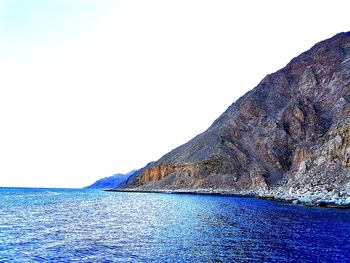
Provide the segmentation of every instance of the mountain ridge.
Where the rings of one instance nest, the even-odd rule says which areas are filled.
[[[119,173],[115,174],[111,176],[102,178],[96,181],[92,184],[86,187],[83,188],[86,189],[103,189],[103,190],[115,188],[120,186],[132,176],[136,171],[137,170],[133,170],[125,174]]]

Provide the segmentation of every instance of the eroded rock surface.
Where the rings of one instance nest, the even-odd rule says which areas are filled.
[[[339,34],[317,44],[308,51],[295,58],[284,68],[265,77],[257,86],[234,103],[204,132],[185,144],[168,153],[138,174],[136,178],[124,187],[130,189],[201,189],[237,193],[251,193],[263,196],[281,197],[294,199],[331,200],[346,203],[350,195],[350,49],[350,32]]]

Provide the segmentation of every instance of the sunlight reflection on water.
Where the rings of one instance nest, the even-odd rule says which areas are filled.
[[[350,210],[344,210],[304,207],[247,198],[211,196],[152,194],[122,193],[109,193],[97,191],[69,190],[23,189],[0,188],[0,261],[10,260],[15,261],[72,261],[157,262],[199,262],[256,261],[279,262],[285,261],[322,262],[345,262],[350,260],[350,247],[349,243],[350,227]]]

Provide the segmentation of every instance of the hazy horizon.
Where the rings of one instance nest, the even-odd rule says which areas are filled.
[[[340,32],[349,30],[348,2],[339,0],[335,6],[326,1],[296,1],[285,3],[276,0],[266,1],[245,1],[241,3],[230,1],[126,1],[52,0],[40,1],[6,0],[0,2],[0,68],[4,74],[1,80],[0,112],[2,127],[0,131],[0,186],[24,187],[77,188],[86,186],[101,178],[138,169],[153,161],[207,129],[233,102],[257,85],[266,75],[274,72],[285,66],[290,60],[319,42]]]

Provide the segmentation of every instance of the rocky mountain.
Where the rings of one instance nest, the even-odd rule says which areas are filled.
[[[121,174],[119,173],[112,176],[106,177],[98,180],[94,183],[91,185],[84,188],[85,189],[112,189],[120,186],[130,178],[135,172],[135,170],[132,171],[126,174]]]
[[[185,144],[166,154],[160,159],[134,175],[134,179],[125,184],[122,188],[132,190],[186,190],[207,192],[250,194],[283,199],[304,201],[309,200],[323,204],[350,204],[350,32],[338,34],[331,38],[317,44],[309,50],[295,58],[287,66],[272,74],[268,75],[253,89],[235,102],[204,132]]]

